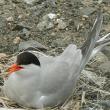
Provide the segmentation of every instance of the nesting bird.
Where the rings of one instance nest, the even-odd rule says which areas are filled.
[[[96,19],[92,29],[89,34],[88,38],[82,47],[78,49],[76,45],[72,44],[71,44],[65,49],[63,53],[62,52],[59,56],[53,57],[54,56],[43,55],[38,58],[35,51],[25,51],[20,53],[17,57],[16,63],[11,66],[8,70],[9,71],[9,75],[8,79],[5,80],[4,85],[4,91],[5,93],[8,97],[16,102],[21,105],[28,107],[36,108],[51,107],[57,106],[63,104],[65,101],[71,94],[75,88],[76,84],[81,72],[84,68],[88,61],[100,50],[105,46],[109,44],[110,44],[110,38],[109,41],[105,40],[110,34],[107,36],[99,39],[99,35],[103,18],[101,14],[99,13]]]

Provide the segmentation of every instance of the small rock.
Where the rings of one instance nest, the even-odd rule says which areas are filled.
[[[37,26],[37,28],[41,31],[43,31],[47,25],[48,24],[47,21],[44,21],[40,22]]]
[[[20,31],[18,35],[21,39],[26,40],[29,38],[31,33],[29,29],[25,28],[24,28],[21,30]]]
[[[24,2],[30,5],[33,5],[34,2],[39,0],[23,0]]]
[[[18,16],[18,19],[24,18],[23,17],[22,13],[21,15]]]
[[[52,32],[51,35],[52,36],[56,36],[56,33]]]
[[[13,17],[12,16],[5,19],[8,20],[6,21],[10,22],[14,21]]]
[[[84,16],[88,16],[96,11],[96,9],[92,7],[88,7],[81,9],[81,14]]]
[[[51,19],[55,19],[56,18],[56,14],[50,13],[49,12],[48,17]]]
[[[42,21],[46,21],[49,20],[47,21],[55,19],[57,16],[57,15],[53,13],[49,13],[49,14],[44,15],[42,19]]]
[[[54,27],[54,19],[56,18],[56,14],[50,13],[44,16],[43,17],[41,22],[39,24],[38,22],[37,28],[41,31],[45,30],[46,29],[50,29]]]
[[[55,25],[51,22],[49,23],[48,24],[46,28],[49,29],[53,28],[54,26]]]
[[[37,26],[37,28],[41,31],[45,30],[46,29],[50,29],[54,27],[54,24],[51,22],[45,21],[40,22]]]
[[[3,57],[4,58],[8,56],[4,53],[0,53],[0,61]]]
[[[99,69],[104,73],[110,73],[110,61],[108,61],[104,63],[99,66]]]
[[[67,27],[66,23],[62,20],[61,19],[57,19],[56,23],[57,22],[58,23],[58,27],[56,28],[61,29],[65,29]]]
[[[20,43],[21,40],[20,37],[16,37],[13,41],[14,44],[16,44]]]
[[[47,47],[46,47],[40,43],[36,41],[32,40],[30,40],[28,41],[20,42],[19,47],[19,51],[30,49],[33,49],[38,50],[36,49],[43,50],[47,50]]]
[[[30,34],[30,31],[28,29],[24,28],[23,27],[22,34],[25,35],[26,38],[29,38]]]

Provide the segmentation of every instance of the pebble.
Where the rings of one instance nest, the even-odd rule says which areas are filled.
[[[64,29],[68,26],[67,25],[62,19],[57,19],[58,27],[56,28],[60,29]]]
[[[13,41],[14,44],[16,44],[20,43],[21,40],[20,37],[16,37]]]
[[[54,27],[54,19],[56,18],[56,14],[52,13],[50,13],[44,16],[43,17],[41,21],[41,22],[38,23],[37,28],[41,31],[48,29],[50,29]]]
[[[4,53],[0,53],[0,59],[7,57],[8,56]]]
[[[5,19],[8,20],[6,21],[10,22],[14,21],[13,17],[12,16]]]
[[[99,70],[101,70],[105,75],[105,73],[109,73],[110,75],[110,61],[108,61],[104,63],[99,66]]]
[[[23,0],[26,4],[33,5],[34,2],[38,0]]]
[[[29,41],[20,42],[19,47],[19,51],[30,49],[30,48],[43,50],[47,50],[47,47],[36,41],[32,40],[27,40]]]
[[[96,11],[96,9],[92,7],[85,7],[87,8],[82,8],[81,10],[81,14],[84,16],[88,16],[94,12]]]

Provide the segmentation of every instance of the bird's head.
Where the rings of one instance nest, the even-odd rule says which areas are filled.
[[[27,65],[33,64],[39,66],[40,66],[40,62],[36,56],[30,52],[23,52],[21,53],[17,56],[17,58],[16,63],[10,66],[7,70],[9,74],[13,73],[17,71],[21,71],[19,70],[25,69],[26,65],[29,66]]]

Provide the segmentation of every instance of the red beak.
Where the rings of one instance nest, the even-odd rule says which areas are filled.
[[[7,71],[9,74],[10,74],[19,70],[23,69],[23,67],[19,65],[15,64],[12,64],[14,65],[10,65],[12,66],[8,68]]]

